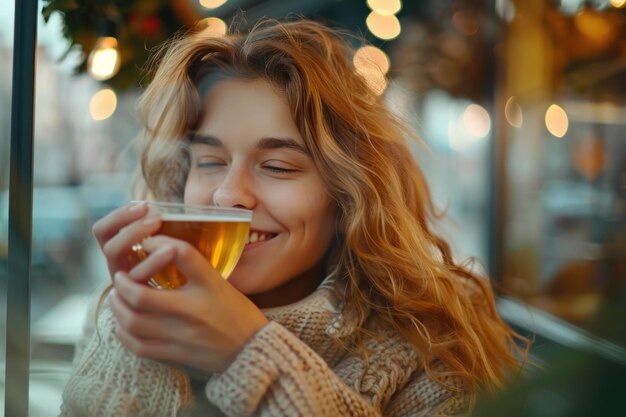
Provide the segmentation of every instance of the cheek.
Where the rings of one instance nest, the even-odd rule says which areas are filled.
[[[302,221],[310,227],[314,227],[318,231],[316,235],[323,237],[329,234],[329,230],[334,230],[335,216],[336,211],[334,203],[324,188],[319,184],[315,184],[314,186],[306,187],[303,193],[296,198],[293,194],[291,195],[292,203],[300,214]]]
[[[317,199],[311,198],[308,203],[302,203],[308,206],[309,210],[304,216],[304,224],[306,229],[315,231],[312,235],[318,246],[326,248],[333,237],[336,225],[335,217],[336,211],[334,203],[330,200],[326,194],[316,196]]]
[[[325,209],[325,214],[322,218],[319,227],[321,231],[321,236],[319,237],[325,241],[326,248],[330,243],[332,239],[335,234],[337,226],[336,217],[336,213],[337,211],[335,207],[334,202],[329,202]]]
[[[199,180],[195,174],[190,173],[185,184],[183,200],[185,204],[211,204],[212,200],[212,195],[213,191],[211,186]]]
[[[274,199],[273,207],[275,208],[274,212],[279,213],[283,220],[290,225],[294,227],[305,226],[313,224],[318,222],[320,215],[320,206],[319,201],[315,201],[306,196],[287,193],[279,198]]]

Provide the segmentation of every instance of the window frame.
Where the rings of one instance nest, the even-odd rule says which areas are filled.
[[[28,416],[30,353],[30,299],[33,169],[35,74],[35,59],[37,35],[38,0],[15,0],[12,88],[9,174],[9,204],[7,278],[5,382],[11,380],[10,384],[5,383],[5,408],[4,412],[6,416]]]

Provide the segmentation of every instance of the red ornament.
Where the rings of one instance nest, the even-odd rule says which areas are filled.
[[[161,19],[155,16],[148,16],[143,19],[140,28],[140,35],[148,37],[153,37],[157,35],[161,29],[162,23]]]

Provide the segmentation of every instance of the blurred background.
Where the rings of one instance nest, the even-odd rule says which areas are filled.
[[[137,161],[133,140],[139,129],[133,108],[146,78],[140,71],[151,49],[179,30],[206,30],[222,34],[235,18],[252,23],[262,16],[281,18],[293,13],[358,33],[367,44],[356,43],[355,65],[376,92],[412,124],[427,145],[412,147],[430,182],[437,203],[449,213],[439,232],[451,240],[457,259],[475,256],[477,268],[490,276],[499,294],[498,307],[503,317],[521,333],[535,338],[532,357],[543,369],[530,368],[528,378],[499,397],[483,399],[481,415],[569,416],[574,415],[625,415],[617,410],[618,388],[626,376],[626,292],[626,24],[626,0],[101,0],[43,0],[38,3],[39,14],[36,74],[31,299],[31,333],[30,416],[57,416],[62,389],[70,368],[74,342],[79,337],[89,297],[110,278],[90,231],[93,222],[131,198],[128,185]],[[12,79],[14,1],[0,0],[0,305],[6,305],[10,123]],[[0,364],[4,367],[5,311],[0,311]],[[4,369],[0,377],[0,401],[4,400]]]

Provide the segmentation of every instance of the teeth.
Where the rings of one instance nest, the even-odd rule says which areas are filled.
[[[252,232],[248,237],[246,244],[250,244],[267,240],[269,237],[269,235],[264,233]]]

